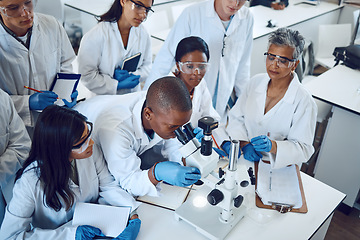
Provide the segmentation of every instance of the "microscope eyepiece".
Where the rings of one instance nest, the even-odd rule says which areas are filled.
[[[179,128],[177,128],[174,132],[178,140],[184,145],[189,142],[189,141],[186,135],[182,130],[180,126]]]

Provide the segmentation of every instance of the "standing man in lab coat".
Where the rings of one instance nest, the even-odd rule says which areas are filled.
[[[156,187],[161,180],[173,185],[186,186],[193,184],[202,177],[198,168],[182,166],[181,158],[177,159],[178,154],[174,153],[179,146],[166,139],[175,138],[174,130],[189,122],[192,112],[192,105],[189,92],[182,80],[175,77],[164,77],[153,82],[147,92],[137,92],[123,95],[97,96],[92,98],[77,106],[77,110],[87,116],[94,124],[93,138],[101,147],[111,173],[123,188],[136,197],[146,195],[157,196],[160,189]],[[152,158],[148,158],[145,151],[152,151]]]
[[[52,104],[57,100],[57,95],[53,92],[48,91],[55,77],[58,72],[72,72],[71,62],[75,59],[75,55],[67,35],[64,29],[61,25],[54,17],[33,12],[35,0],[0,0],[0,72],[0,88],[10,95],[18,113],[23,120],[26,126],[34,126],[34,110],[42,110],[47,106]],[[25,85],[38,90],[45,91],[40,93],[24,88]],[[72,103],[66,104],[71,107],[76,103],[76,97],[74,94]]]
[[[145,89],[157,78],[167,75],[175,63],[174,59],[176,47],[178,42],[185,37],[192,36],[198,36],[205,40],[209,46],[210,54],[210,67],[204,77],[211,95],[213,105],[221,117],[222,123],[227,121],[228,102],[231,108],[233,102],[230,98],[234,90],[237,98],[239,97],[250,76],[250,59],[252,47],[252,36],[254,20],[252,15],[247,7],[243,7],[245,0],[209,0],[189,7],[184,10],[173,27],[160,51],[159,51],[153,65],[152,71],[146,81]]]
[[[23,122],[17,113],[10,96],[0,89],[0,190],[0,226],[3,219],[6,205],[10,200],[12,196],[12,189],[13,189],[16,172],[20,169],[29,152],[31,142]]]

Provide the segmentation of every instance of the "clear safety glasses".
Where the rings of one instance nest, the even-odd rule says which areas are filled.
[[[194,74],[197,70],[198,74],[205,74],[209,66],[209,63],[199,62],[178,62],[178,63],[180,67],[180,71],[186,74]]]
[[[2,14],[8,17],[20,17],[23,13],[25,11],[28,13],[32,12],[34,8],[34,5],[33,0],[27,0],[20,4],[11,4],[5,7],[0,7],[0,10]]]
[[[147,7],[145,6],[140,2],[135,2],[134,0],[130,0],[132,3],[132,10],[133,10],[139,14],[143,14],[143,12],[146,16],[146,18],[145,19],[150,16],[151,16],[154,11],[153,11],[151,7]]]
[[[86,123],[88,127],[88,135],[79,143],[74,146],[73,145],[72,151],[79,154],[83,153],[88,147],[91,139],[91,135],[93,128],[93,124],[90,122],[86,122]]]
[[[278,67],[283,68],[288,68],[292,67],[295,63],[296,59],[291,59],[281,56],[275,55],[267,52],[265,53],[264,53],[266,61],[266,64],[272,65],[276,60]]]

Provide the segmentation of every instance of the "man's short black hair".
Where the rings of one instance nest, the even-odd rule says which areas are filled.
[[[189,92],[187,88],[181,79],[176,77],[168,76],[167,77],[163,77],[153,82],[149,88],[147,92],[146,99],[146,107],[150,107],[152,110],[157,109],[162,111],[177,110],[175,111],[186,112],[192,110],[192,104]]]

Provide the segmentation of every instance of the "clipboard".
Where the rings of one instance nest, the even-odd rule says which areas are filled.
[[[137,69],[138,65],[141,55],[140,51],[139,53],[135,54],[130,57],[126,58],[123,62],[121,69],[123,70],[127,70],[129,72],[135,72]]]
[[[307,213],[308,211],[304,191],[300,174],[300,171],[298,165],[296,165],[296,170],[299,182],[299,186],[301,194],[302,201],[303,205],[299,208],[292,208],[287,211],[282,212],[282,211],[279,212],[283,213],[288,212],[288,211],[292,212],[301,213]],[[280,209],[276,209],[272,206],[263,204],[263,203],[258,195],[255,190],[255,194],[256,206],[260,208],[264,208],[269,209],[278,210]],[[257,185],[258,175],[257,177],[258,171],[258,166],[259,162],[255,162],[254,164],[256,181],[255,185],[255,189],[257,189]]]
[[[54,91],[58,96],[61,99],[65,99],[70,102],[72,101],[71,99],[71,95],[77,88],[79,80],[80,80],[81,74],[65,73],[57,73],[54,80],[53,81],[50,88],[50,91]]]

